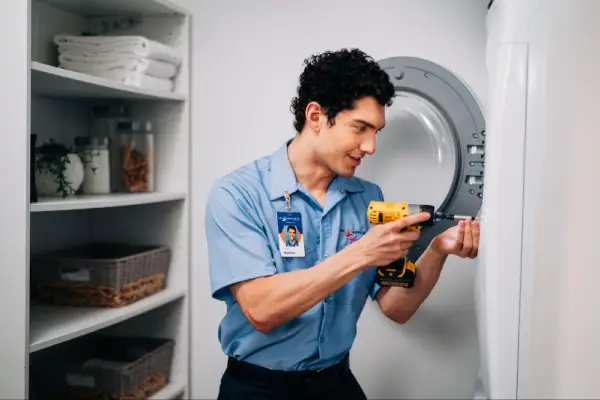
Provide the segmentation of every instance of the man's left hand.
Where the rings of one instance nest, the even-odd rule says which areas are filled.
[[[458,225],[447,230],[434,238],[431,244],[433,250],[441,254],[448,255],[455,255],[464,258],[473,258],[477,257],[479,247],[480,229],[480,224],[476,221],[466,220],[468,221],[460,221]]]

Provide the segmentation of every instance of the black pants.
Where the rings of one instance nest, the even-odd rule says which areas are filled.
[[[258,366],[235,360],[229,359],[227,367],[221,381],[219,395],[217,400],[331,400],[335,399],[354,400],[367,400],[365,394],[349,368],[348,357],[338,364],[320,371],[274,371]]]

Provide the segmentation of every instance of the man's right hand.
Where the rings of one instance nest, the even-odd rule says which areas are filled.
[[[385,266],[395,261],[408,254],[408,250],[412,245],[420,236],[420,231],[402,231],[407,227],[427,220],[431,217],[429,213],[417,213],[386,224],[375,225],[360,239],[354,243],[360,248],[362,254],[365,258],[365,265],[370,267]]]

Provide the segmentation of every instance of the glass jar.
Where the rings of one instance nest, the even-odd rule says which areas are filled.
[[[127,121],[118,123],[120,142],[120,191],[125,192],[154,192],[154,140],[151,122],[143,121]]]
[[[118,126],[119,122],[128,121],[129,115],[129,107],[121,105],[93,105],[91,112],[90,137],[101,138],[109,138],[110,174],[111,192],[116,192],[120,189],[118,184],[120,177],[120,156],[119,147],[120,143]]]
[[[111,193],[111,183],[110,146],[110,142],[109,138],[89,137],[77,137],[75,140],[75,145],[83,160],[84,168],[84,176],[82,186],[82,192],[85,194],[106,194]]]

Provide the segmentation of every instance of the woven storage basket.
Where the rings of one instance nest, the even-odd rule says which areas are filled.
[[[175,341],[168,339],[105,336],[100,334],[91,334],[64,352],[59,362],[44,363],[32,366],[32,383],[38,395],[43,399],[130,400],[139,400],[146,399],[159,391],[169,383]]]
[[[171,250],[165,246],[151,246],[98,243],[45,254],[31,258],[32,282],[34,283],[38,302],[77,306],[117,307],[132,303],[157,292],[164,288],[171,260]]]

